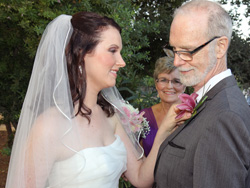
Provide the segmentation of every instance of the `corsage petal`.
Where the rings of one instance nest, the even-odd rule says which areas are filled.
[[[175,119],[179,119],[183,117],[185,112],[186,111],[181,111],[175,118]]]
[[[193,108],[194,108],[196,104],[195,99],[192,99],[194,98],[189,95],[184,93],[184,94],[179,95],[180,100],[181,98],[182,103],[183,103],[187,104]],[[195,94],[198,95],[196,97],[199,95]]]
[[[181,111],[177,114],[176,119],[182,118],[180,117],[183,117],[184,113],[187,111],[192,113],[192,117],[197,113],[197,109],[202,105],[207,98],[207,96],[203,96],[199,103],[196,106],[196,101],[195,101],[198,96],[198,94],[197,93],[193,93],[190,95],[184,93],[184,94],[179,95],[179,97],[182,102],[182,103],[176,106],[176,107]]]
[[[179,110],[182,110],[191,111],[194,109],[192,107],[188,105],[183,103],[184,104],[180,104],[176,106]]]
[[[195,101],[198,96],[198,94],[197,93],[193,93],[190,95]]]

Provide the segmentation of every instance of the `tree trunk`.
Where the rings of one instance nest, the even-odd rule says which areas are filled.
[[[14,137],[14,131],[13,133],[11,126],[12,128],[12,123],[11,122],[7,124],[5,124],[8,136],[8,147],[11,148],[12,148]]]
[[[8,135],[12,135],[13,133],[12,129],[11,128],[11,121],[10,123],[6,124],[8,123],[5,124]]]

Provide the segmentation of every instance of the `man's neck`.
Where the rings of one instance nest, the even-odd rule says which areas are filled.
[[[232,75],[231,71],[232,70],[228,69],[227,70],[220,73],[216,75],[209,80],[208,81],[207,83],[203,85],[200,89],[195,91],[199,96],[197,97],[197,101],[198,101],[211,89],[219,82],[225,78]]]

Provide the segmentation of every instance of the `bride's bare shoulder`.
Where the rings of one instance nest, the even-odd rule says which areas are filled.
[[[45,136],[48,138],[49,136],[54,137],[52,136],[60,135],[59,132],[62,132],[67,130],[70,124],[70,120],[69,120],[58,110],[54,107],[47,110],[40,114],[34,122],[32,129],[33,134],[39,134],[40,136],[40,137],[44,135]]]

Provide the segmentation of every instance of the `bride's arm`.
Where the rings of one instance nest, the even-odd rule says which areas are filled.
[[[158,151],[161,144],[175,129],[178,122],[184,122],[183,120],[187,119],[192,116],[191,115],[190,113],[186,113],[184,117],[178,120],[175,119],[176,115],[175,111],[177,110],[175,106],[177,105],[173,105],[170,109],[168,113],[164,118],[158,130],[151,150],[147,158],[143,158],[139,160],[138,161],[133,152],[133,146],[130,141],[122,127],[121,123],[117,123],[116,134],[118,134],[121,138],[124,143],[127,150],[127,170],[125,173],[125,175],[132,184],[137,187],[150,187],[152,184],[154,180],[153,171],[154,173],[154,168]]]

